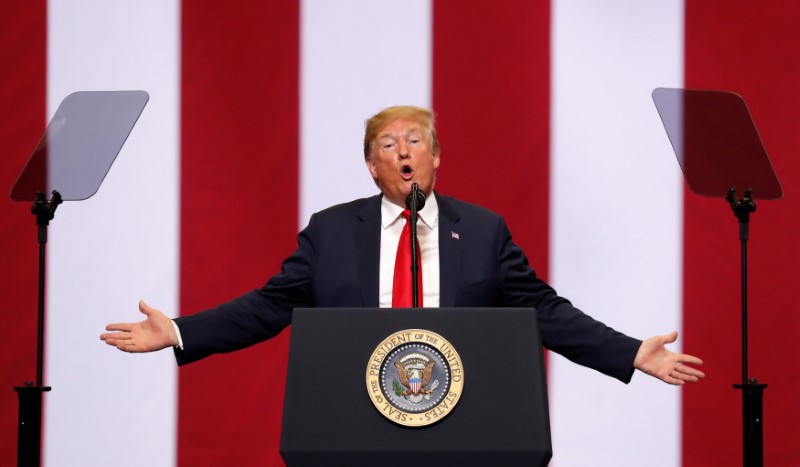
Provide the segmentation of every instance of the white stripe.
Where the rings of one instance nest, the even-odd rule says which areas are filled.
[[[553,2],[552,79],[552,161],[551,278],[558,291],[593,316],[626,333],[642,338],[681,328],[682,191],[680,173],[649,93],[657,86],[681,86],[683,73],[683,2],[675,0],[661,2],[613,1],[599,2],[570,0]],[[680,465],[680,390],[638,373],[629,387],[553,355],[550,365],[550,400],[554,456],[552,466],[640,465],[667,466]]]
[[[150,101],[98,193],[87,201],[66,203],[59,209],[50,229],[45,383],[54,387],[45,397],[44,461],[52,466],[77,465],[174,465],[176,448],[176,366],[170,351],[132,356],[105,346],[98,338],[106,323],[141,319],[136,307],[140,297],[172,314],[177,312],[178,297],[179,81],[179,1],[149,0],[108,2],[51,0],[48,5],[48,108],[51,115],[63,97],[77,90],[144,89],[150,93]]]
[[[334,204],[379,193],[365,166],[363,154],[364,120],[387,106],[406,104],[431,107],[431,0],[352,0],[332,2],[324,0],[303,0],[301,6],[301,143],[300,226],[305,225],[311,214]]]

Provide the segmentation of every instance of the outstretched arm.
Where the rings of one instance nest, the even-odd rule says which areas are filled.
[[[696,382],[705,377],[703,372],[686,364],[702,365],[702,360],[691,355],[674,353],[666,349],[665,345],[675,342],[678,335],[677,330],[672,333],[653,337],[644,341],[641,345],[634,360],[634,367],[669,384],[682,385],[688,382]]]
[[[144,301],[139,301],[139,311],[146,315],[147,319],[137,323],[116,323],[106,326],[107,333],[103,334],[99,337],[109,345],[114,346],[123,351],[136,353],[157,351],[169,347],[178,345],[178,340],[172,320],[160,311],[147,305]]]

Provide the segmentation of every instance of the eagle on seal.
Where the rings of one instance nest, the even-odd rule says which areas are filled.
[[[399,376],[400,382],[407,388],[399,395],[404,396],[426,394],[433,392],[424,388],[430,383],[435,361],[431,361],[426,364],[424,368],[420,369],[412,367],[408,370],[401,365],[401,363],[396,361],[395,364]]]

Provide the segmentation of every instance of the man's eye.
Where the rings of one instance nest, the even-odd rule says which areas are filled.
[[[408,141],[412,144],[416,144],[420,142],[420,139],[412,139]]]

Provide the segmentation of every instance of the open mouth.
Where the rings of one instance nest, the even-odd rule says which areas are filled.
[[[407,181],[413,178],[414,172],[414,170],[408,165],[404,165],[401,169],[401,175],[403,179]]]

